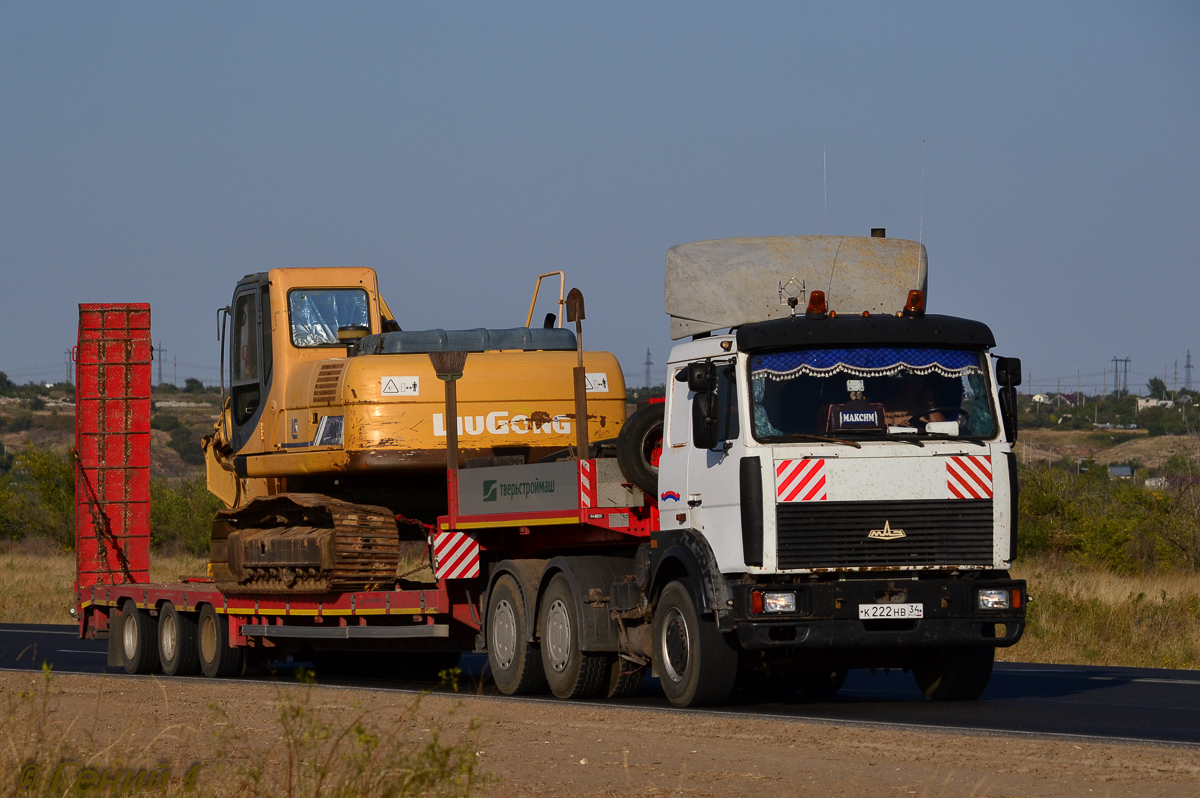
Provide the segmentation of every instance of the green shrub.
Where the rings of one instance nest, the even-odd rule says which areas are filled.
[[[186,464],[198,466],[204,464],[204,455],[200,441],[202,436],[192,430],[181,422],[179,418],[173,415],[160,413],[152,416],[150,424],[151,428],[168,432],[172,436],[168,446],[178,454]]]
[[[7,422],[7,430],[11,432],[18,432],[30,429],[33,425],[33,419],[30,414],[26,413],[15,416]]]
[[[1153,490],[1131,481],[1109,479],[1105,468],[1095,467],[1078,476],[1063,468],[1022,469],[1018,524],[1020,552],[1058,555],[1124,572],[1176,566],[1194,569],[1200,564],[1200,491],[1191,484],[1164,490]]]
[[[31,536],[46,538],[68,550],[74,547],[74,461],[69,453],[60,454],[49,450],[39,449],[30,444],[13,458],[12,465],[0,482],[0,537],[15,539]]]
[[[174,482],[163,479],[152,479],[151,484],[151,543],[156,547],[173,542],[179,544],[191,554],[202,556],[208,553],[212,524],[216,511],[224,506],[219,499],[207,492],[205,477],[198,477],[184,481]]]

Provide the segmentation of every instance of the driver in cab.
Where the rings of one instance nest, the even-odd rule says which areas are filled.
[[[940,422],[948,420],[941,412],[929,412],[937,407],[932,389],[926,386],[922,376],[912,375],[903,380],[899,391],[887,400],[885,406],[885,416],[888,426],[905,427],[913,427],[931,422]]]

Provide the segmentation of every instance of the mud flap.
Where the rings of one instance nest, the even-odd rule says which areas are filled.
[[[123,615],[117,607],[113,607],[110,612],[107,654],[107,666],[114,668],[123,668],[124,664],[121,658],[120,643],[123,637]]]

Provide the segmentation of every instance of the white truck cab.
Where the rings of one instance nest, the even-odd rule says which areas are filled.
[[[911,668],[923,693],[934,699],[975,698],[987,687],[995,648],[1014,644],[1022,635],[1026,600],[1025,585],[1006,572],[1016,554],[1015,384],[1019,384],[1020,361],[993,356],[994,336],[983,322],[925,313],[926,254],[918,242],[889,239],[873,238],[806,237],[718,240],[674,247],[667,256],[667,305],[675,338],[691,337],[673,348],[666,373],[667,398],[657,485],[660,531],[651,545],[649,571],[656,575],[670,556],[696,558],[689,577],[696,601],[737,657],[739,674],[800,682],[814,694],[838,689],[849,667]],[[669,663],[704,654],[657,619],[655,666],[671,700],[673,679],[687,670]],[[726,689],[703,684],[684,686],[705,695]],[[719,647],[707,656],[711,663],[732,656]]]

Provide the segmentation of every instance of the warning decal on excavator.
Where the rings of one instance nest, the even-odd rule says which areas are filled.
[[[419,376],[384,376],[380,378],[382,396],[419,396]]]

